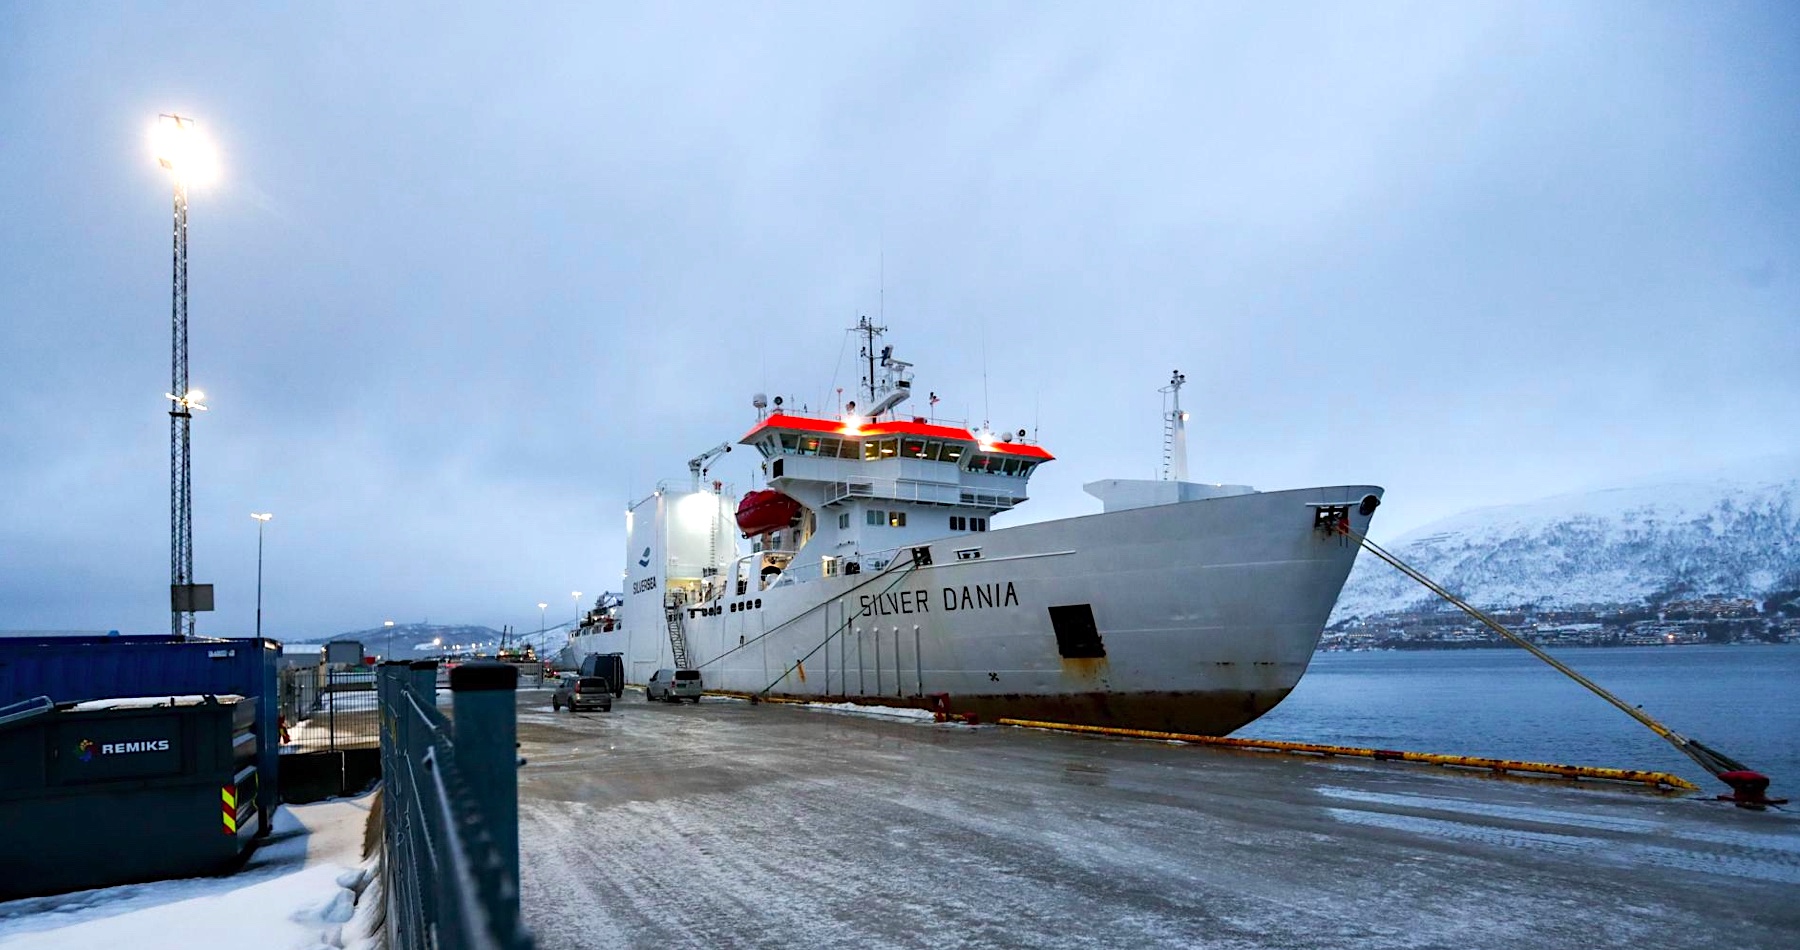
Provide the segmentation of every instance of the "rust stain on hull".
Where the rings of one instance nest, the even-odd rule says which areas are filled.
[[[1060,660],[1063,675],[1082,684],[1103,689],[1107,686],[1106,678],[1110,672],[1110,663],[1106,658],[1064,658]]]

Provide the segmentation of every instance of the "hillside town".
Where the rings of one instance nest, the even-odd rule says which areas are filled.
[[[1552,608],[1517,608],[1489,612],[1497,621],[1539,645],[1570,647],[1666,646],[1708,644],[1800,643],[1800,591],[1781,591],[1761,599],[1715,597],[1671,601],[1655,605],[1586,605]],[[1380,649],[1461,649],[1503,645],[1504,640],[1459,610],[1447,605],[1347,620],[1331,625],[1320,640],[1320,652]]]

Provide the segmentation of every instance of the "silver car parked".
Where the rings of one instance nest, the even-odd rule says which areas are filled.
[[[559,711],[565,706],[572,712],[578,712],[584,708],[610,712],[613,698],[608,681],[600,677],[582,677],[575,674],[564,673],[560,679],[552,698],[553,709]]]

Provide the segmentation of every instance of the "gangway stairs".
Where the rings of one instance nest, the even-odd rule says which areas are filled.
[[[666,607],[666,618],[668,634],[675,666],[678,670],[692,669],[685,639],[683,619],[684,608],[679,604]]]

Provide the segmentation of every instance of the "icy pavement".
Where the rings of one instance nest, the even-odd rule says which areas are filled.
[[[1720,803],[1611,788],[1455,774],[1407,765],[1304,759],[993,727],[971,728],[749,703],[647,704],[632,692],[608,714],[551,713],[544,696],[521,696],[520,735],[529,764],[520,772],[523,910],[542,947],[1115,947],[1800,947],[1800,822],[1794,814],[1740,812]]]
[[[191,950],[195,948],[256,948],[260,950],[356,945],[345,934],[355,934],[352,887],[360,885],[366,872],[361,856],[362,836],[372,797],[368,796],[281,808],[270,840],[258,848],[241,871],[227,876],[153,882],[0,903],[0,948],[15,950]],[[82,847],[78,830],[67,839],[69,849]]]

